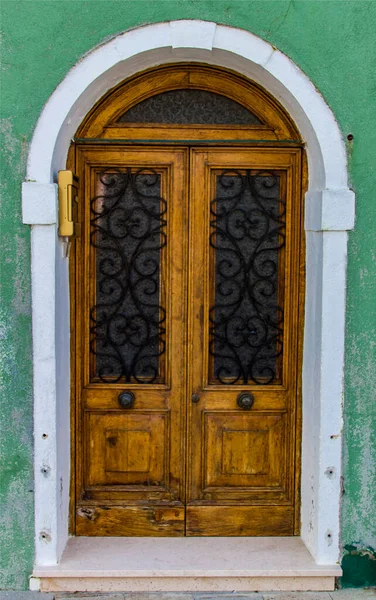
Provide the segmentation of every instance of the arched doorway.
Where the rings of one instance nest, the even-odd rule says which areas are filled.
[[[347,233],[354,225],[354,194],[348,187],[345,149],[340,130],[330,109],[307,76],[286,56],[261,39],[246,31],[202,21],[174,21],[153,24],[123,33],[89,53],[67,75],[48,101],[41,114],[30,147],[27,176],[22,193],[24,223],[32,226],[31,241],[33,301],[33,342],[35,453],[35,529],[36,565],[34,576],[46,578],[43,589],[47,590],[52,567],[58,563],[68,541],[69,490],[70,470],[69,402],[70,392],[69,295],[67,253],[63,243],[57,243],[56,183],[57,171],[65,168],[71,139],[85,116],[106,91],[127,77],[148,68],[172,62],[190,61],[223,66],[259,83],[281,102],[292,118],[304,139],[308,161],[308,190],[305,197],[306,279],[303,361],[303,409],[301,491],[301,537],[318,565],[332,565],[330,580],[338,573],[340,493],[344,330]],[[326,566],[320,575],[329,575]],[[288,547],[283,554],[291,556]]]
[[[74,472],[75,509],[72,521],[74,535],[239,536],[280,536],[300,534],[301,348],[303,335],[304,261],[302,210],[305,175],[305,155],[299,133],[282,107],[259,86],[233,73],[207,66],[182,64],[153,69],[122,83],[97,103],[76,134],[68,162],[80,179],[77,213],[79,232],[71,251],[72,329],[72,362],[75,428],[72,432],[76,451]]]

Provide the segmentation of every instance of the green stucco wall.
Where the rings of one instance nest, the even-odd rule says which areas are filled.
[[[166,0],[55,0],[2,0],[1,7],[2,47],[1,129],[4,147],[2,162],[1,253],[2,303],[0,317],[2,374],[1,427],[1,463],[0,546],[2,571],[0,589],[26,589],[33,561],[32,392],[30,279],[29,230],[21,221],[21,183],[24,177],[28,145],[42,107],[69,69],[88,51],[117,33],[146,23],[183,18],[198,18],[247,29],[266,40],[285,53],[309,76],[331,107],[345,136],[351,132],[355,138],[348,147],[351,183],[357,194],[356,228],[349,237],[348,300],[346,340],[346,366],[344,448],[344,494],[342,512],[342,539],[345,557],[343,585],[376,585],[376,526],[375,521],[376,491],[376,438],[375,431],[376,391],[376,325],[375,308],[376,286],[376,162],[375,75],[376,53],[376,2],[359,0]]]

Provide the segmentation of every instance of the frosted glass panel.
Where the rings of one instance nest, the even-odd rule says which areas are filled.
[[[223,124],[246,125],[258,125],[262,124],[255,115],[242,105],[222,95],[202,90],[183,89],[165,92],[146,99],[130,109],[119,118],[117,122],[130,123],[155,123],[178,124],[198,124],[219,125]]]

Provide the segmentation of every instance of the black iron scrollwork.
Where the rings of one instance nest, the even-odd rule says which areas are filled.
[[[250,171],[227,170],[217,177],[216,197],[211,203],[211,228],[210,243],[215,251],[215,289],[214,304],[210,310],[210,341],[209,348],[212,359],[212,379],[223,384],[267,384],[275,381],[279,376],[283,339],[283,308],[281,300],[281,273],[279,268],[280,252],[285,243],[285,203],[280,197],[280,176],[268,171],[261,171],[255,174]]]
[[[91,244],[96,250],[96,302],[90,311],[91,327],[91,351],[95,356],[95,378],[106,383],[115,383],[119,381],[142,383],[161,382],[160,358],[165,352],[165,328],[166,312],[160,301],[160,269],[162,248],[166,245],[166,223],[167,204],[160,194],[160,176],[152,169],[141,169],[136,172],[126,169],[111,168],[100,172],[98,180],[98,195],[91,200]]]

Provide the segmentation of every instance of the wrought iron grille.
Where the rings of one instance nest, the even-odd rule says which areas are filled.
[[[91,331],[90,349],[94,360],[94,379],[107,383],[125,382],[142,383],[163,382],[163,356],[166,348],[165,333],[166,310],[163,305],[160,282],[162,250],[166,245],[167,204],[160,194],[161,181],[158,173],[150,169],[140,169],[134,172],[129,168],[124,169],[110,168],[98,173],[97,194],[91,201],[91,244],[95,249],[96,280],[95,287],[95,302],[90,311]]]
[[[280,380],[283,343],[283,291],[282,252],[285,242],[285,203],[280,196],[280,175],[265,170],[260,172],[227,170],[216,177],[216,196],[211,203],[211,223],[210,244],[213,249],[212,278],[214,284],[213,301],[209,315],[209,350],[211,357],[209,378],[213,383],[230,384],[269,384]]]

